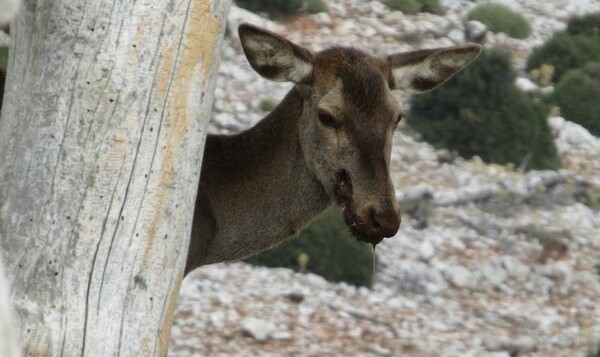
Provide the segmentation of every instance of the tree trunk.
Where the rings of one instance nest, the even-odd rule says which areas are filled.
[[[17,357],[21,355],[17,340],[16,331],[12,317],[12,307],[9,298],[7,283],[6,283],[2,261],[0,258],[0,356],[4,356]]]
[[[0,242],[24,348],[30,356],[145,356],[166,354],[172,320],[186,259],[207,123],[210,114],[221,45],[230,0],[141,1],[123,0],[26,0],[11,25],[11,47],[0,131]]]

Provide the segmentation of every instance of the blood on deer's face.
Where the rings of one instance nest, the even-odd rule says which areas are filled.
[[[299,138],[306,164],[331,198],[342,208],[345,220],[352,233],[359,239],[375,245],[385,237],[396,235],[400,225],[400,212],[389,173],[391,152],[394,130],[403,113],[402,107],[393,94],[391,90],[402,90],[409,93],[418,93],[435,88],[475,58],[481,49],[476,45],[401,53],[385,57],[374,57],[353,48],[336,47],[315,54],[270,32],[245,24],[239,29],[242,46],[251,65],[260,75],[272,80],[294,82],[304,102],[303,111],[298,123]]]

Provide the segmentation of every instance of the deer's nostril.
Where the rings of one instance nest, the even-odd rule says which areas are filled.
[[[371,209],[370,218],[371,224],[374,229],[378,229],[381,228],[381,224],[379,222],[377,218],[377,213],[376,215],[375,209]]]
[[[376,237],[390,237],[396,234],[399,228],[400,222],[400,217],[398,209],[380,210],[375,206],[371,206],[364,209],[362,217],[365,224],[365,235]]]

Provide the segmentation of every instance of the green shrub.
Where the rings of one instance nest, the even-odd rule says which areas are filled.
[[[306,9],[308,13],[313,14],[319,13],[328,11],[327,10],[327,8],[323,0],[308,0],[306,4]]]
[[[560,107],[562,116],[571,121],[578,123],[590,131],[593,135],[600,136],[600,62],[590,62],[581,68],[567,72],[557,84],[554,93],[554,103]]]
[[[567,33],[570,35],[579,35],[596,36],[600,35],[600,12],[598,13],[593,13],[578,17],[574,17],[570,19],[567,28]]]
[[[306,271],[320,275],[330,281],[339,282],[344,282],[358,286],[365,286],[369,287],[373,284],[374,272],[374,257],[373,248],[368,244],[360,242],[350,234],[344,222],[341,212],[336,205],[326,210],[296,237],[288,240],[269,250],[258,254],[245,260],[251,264],[272,267],[283,267],[290,268],[296,271]]]
[[[409,14],[413,15],[418,13],[422,5],[416,0],[388,0],[386,3],[388,7],[392,10],[399,11],[403,12],[405,14]]]
[[[560,165],[546,118],[546,108],[518,90],[514,84],[516,74],[512,66],[510,55],[503,51],[496,49],[484,51],[478,60],[436,90],[414,98],[407,120],[412,127],[423,135],[425,140],[437,146],[457,151],[461,156],[468,158],[477,155],[485,161],[503,164],[511,163],[529,169],[557,169]]]
[[[271,14],[275,14],[290,15],[297,13],[304,5],[304,0],[235,0],[236,4],[241,7],[253,12],[266,12]]]
[[[425,12],[440,15],[444,14],[444,10],[442,6],[440,5],[439,0],[418,0],[421,4],[420,12]]]
[[[485,24],[490,31],[495,32],[503,32],[514,38],[520,39],[527,38],[531,33],[532,29],[528,21],[520,14],[501,4],[489,3],[482,3],[472,10],[468,16],[469,20],[476,20]]]
[[[600,343],[599,341],[598,345],[594,351],[590,351],[587,356],[588,357],[600,357]]]
[[[277,103],[272,100],[266,99],[261,101],[259,106],[262,111],[265,112],[270,112],[277,107]]]
[[[8,47],[4,46],[0,46],[0,68],[6,68],[8,61]]]
[[[274,15],[292,15],[302,10],[305,10],[312,14],[327,11],[327,8],[323,0],[235,0],[236,4],[241,7],[253,12],[265,12]]]
[[[530,72],[532,79],[542,86],[548,86],[552,84],[552,80],[554,76],[555,70],[554,66],[547,64],[543,64],[538,68],[534,69]]]
[[[419,12],[426,12],[440,15],[444,13],[444,11],[438,0],[388,0],[386,3],[391,10],[400,11],[404,13],[413,15]]]
[[[538,68],[543,64],[549,64],[555,67],[555,80],[558,81],[566,73],[570,70],[578,68],[592,61],[597,61],[600,56],[600,32],[598,29],[600,26],[600,12],[582,17],[577,17],[570,20],[566,31],[562,31],[554,34],[553,37],[540,47],[533,50],[528,60],[527,67],[530,70]]]

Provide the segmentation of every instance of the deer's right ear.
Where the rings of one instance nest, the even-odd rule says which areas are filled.
[[[254,70],[262,76],[270,80],[281,82],[293,82],[299,84],[308,84],[312,81],[313,63],[313,54],[308,50],[289,41],[278,35],[263,29],[244,23],[239,26],[238,30],[243,50],[250,64]]]
[[[462,46],[420,50],[392,55],[387,57],[391,73],[390,88],[402,90],[411,94],[419,94],[433,89],[442,84],[455,74],[474,60],[479,54],[481,50],[481,46],[476,44],[467,44]]]

